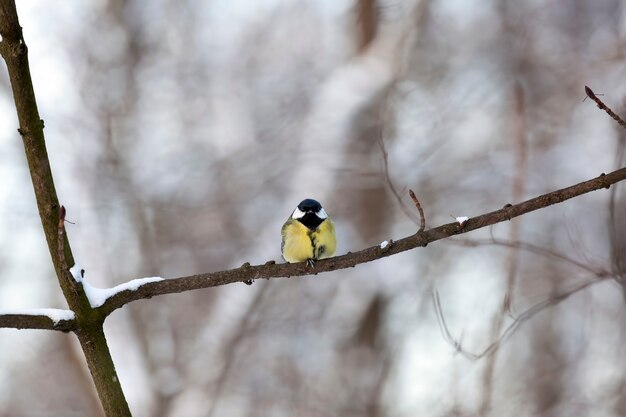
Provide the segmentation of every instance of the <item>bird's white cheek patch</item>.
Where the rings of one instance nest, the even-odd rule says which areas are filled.
[[[327,214],[323,208],[321,208],[316,214],[318,218],[322,219],[326,219],[328,216]]]
[[[297,208],[296,208],[293,213],[292,216],[293,219],[298,219],[302,218],[305,214],[305,212],[301,211]]]

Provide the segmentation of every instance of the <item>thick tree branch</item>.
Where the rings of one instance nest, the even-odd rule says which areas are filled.
[[[76,331],[76,324],[75,320],[63,320],[55,321],[46,315],[11,314],[0,314],[0,328],[31,329],[54,330],[65,332]]]
[[[178,293],[195,289],[205,288],[252,280],[309,275],[348,268],[419,247],[423,247],[432,242],[508,220],[539,209],[550,206],[592,191],[604,188],[626,179],[626,167],[607,174],[602,174],[596,178],[513,205],[508,204],[502,209],[471,218],[461,226],[458,222],[450,223],[412,235],[391,243],[383,248],[375,246],[353,253],[317,261],[314,267],[309,267],[306,262],[291,264],[276,264],[272,261],[263,265],[251,266],[247,264],[235,269],[170,279],[146,284],[133,291],[123,291],[112,296],[99,309],[104,317],[128,303],[137,300],[165,294]]]

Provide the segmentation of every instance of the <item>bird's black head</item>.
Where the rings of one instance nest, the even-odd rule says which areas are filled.
[[[297,206],[299,210],[306,213],[307,212],[311,212],[316,213],[322,208],[321,204],[317,201],[313,199],[305,199]]]
[[[313,199],[304,199],[297,207],[292,214],[292,218],[297,220],[306,226],[309,230],[315,230],[328,216],[319,202]]]

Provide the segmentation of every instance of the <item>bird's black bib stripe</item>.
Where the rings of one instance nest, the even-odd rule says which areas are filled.
[[[307,212],[302,218],[296,219],[299,221],[309,229],[309,230],[313,231],[325,220],[320,218],[316,215],[317,214],[311,212]]]

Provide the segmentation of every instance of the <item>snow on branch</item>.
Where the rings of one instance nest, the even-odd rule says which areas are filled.
[[[98,288],[91,285],[84,279],[84,270],[77,263],[74,266],[70,268],[70,272],[74,278],[76,282],[81,283],[92,308],[97,308],[101,306],[111,297],[122,291],[135,291],[143,285],[152,282],[162,281],[164,279],[160,277],[151,277],[134,279],[111,288]]]
[[[71,310],[48,308],[35,308],[33,309],[0,309],[0,328],[34,329],[57,330],[67,332],[76,330],[76,326],[75,313]],[[135,291],[145,284],[164,280],[160,277],[154,277],[134,279],[111,288],[99,288],[91,286],[84,278],[84,270],[75,264],[70,271],[76,282],[81,284],[92,308],[95,309],[101,306],[111,297],[121,292],[126,291],[130,292]]]
[[[76,326],[74,312],[70,310],[47,308],[35,308],[33,309],[0,309],[0,328],[34,329],[57,330],[67,332],[75,330]]]

